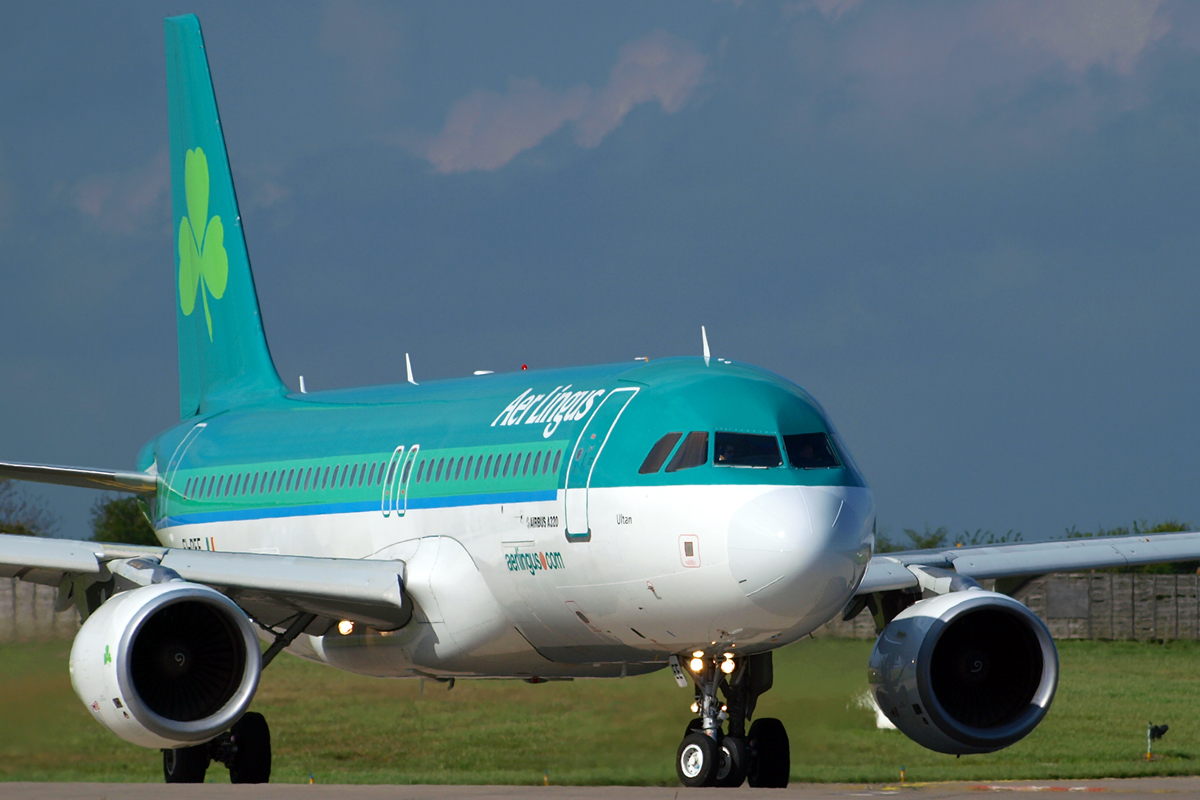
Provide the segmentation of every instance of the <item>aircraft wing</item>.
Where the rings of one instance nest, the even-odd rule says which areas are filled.
[[[132,471],[108,470],[11,462],[0,462],[0,479],[8,479],[39,482],[95,489],[150,495],[157,491],[157,475]]]
[[[948,569],[977,580],[1193,560],[1200,560],[1200,532],[1072,539],[965,547],[955,547],[881,554],[874,556],[857,591],[858,595],[918,587],[918,578],[908,567],[912,566]]]
[[[208,585],[231,598],[256,620],[271,627],[301,613],[316,614],[318,619],[306,629],[310,632],[323,632],[332,623],[345,618],[385,630],[402,626],[411,613],[411,603],[402,591],[403,562],[290,556],[268,554],[201,551],[8,535],[0,535],[0,575],[60,587],[60,592],[69,592],[76,578],[90,579],[90,583],[104,583],[113,576],[108,567],[114,561],[149,556],[187,581]]]

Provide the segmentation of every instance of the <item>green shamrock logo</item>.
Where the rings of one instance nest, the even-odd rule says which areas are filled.
[[[200,147],[187,151],[185,159],[185,189],[188,214],[181,219],[178,244],[180,261],[179,272],[179,285],[181,308],[186,317],[194,311],[198,291],[203,304],[210,340],[213,338],[212,323],[208,302],[208,293],[216,300],[221,299],[225,291],[228,274],[228,258],[223,243],[223,227],[219,215],[208,219],[209,176],[206,156]]]
[[[112,658],[110,651],[110,646],[106,645],[103,658],[103,663],[106,665],[112,662]]]

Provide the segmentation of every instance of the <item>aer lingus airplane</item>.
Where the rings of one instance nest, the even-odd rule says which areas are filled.
[[[233,782],[266,782],[271,766],[269,729],[261,715],[248,711],[263,669],[281,651],[356,673],[388,677],[558,679],[630,676],[670,667],[680,685],[694,684],[692,721],[677,751],[676,770],[685,785],[786,786],[790,767],[788,739],[780,720],[753,715],[772,682],[771,654],[838,615],[870,608],[881,631],[867,671],[880,707],[903,732],[930,749],[957,754],[996,751],[1024,737],[1046,714],[1057,685],[1057,651],[1043,623],[1010,597],[980,588],[977,579],[1200,557],[1200,533],[873,555],[873,495],[822,406],[795,383],[760,369],[709,356],[497,375],[326,392],[291,393],[278,377],[267,348],[198,20],[185,15],[165,21],[182,421],[145,444],[132,471],[2,463],[0,476],[136,493],[145,499],[162,547],[0,536],[0,574],[59,587],[60,607],[76,606],[84,620],[69,657],[73,687],[97,721],[128,742],[162,750],[167,782],[201,781],[213,759],[228,766]]]

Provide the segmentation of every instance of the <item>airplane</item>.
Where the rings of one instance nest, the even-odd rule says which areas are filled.
[[[364,675],[437,679],[496,678],[545,681],[629,676],[669,669],[680,687],[691,686],[692,719],[676,752],[676,772],[683,785],[786,787],[792,761],[786,729],[780,720],[755,714],[773,681],[772,654],[832,619],[870,609],[879,633],[867,674],[878,706],[901,731],[927,748],[949,754],[992,752],[1022,739],[1045,717],[1058,683],[1058,652],[1044,624],[1014,598],[981,588],[979,580],[1199,558],[1200,532],[874,554],[875,506],[871,490],[823,406],[799,385],[763,369],[711,355],[703,330],[703,356],[423,381],[364,388],[292,393],[277,375],[266,343],[199,21],[189,14],[165,20],[181,420],[143,446],[131,471],[0,462],[0,477],[128,492],[143,499],[161,547],[0,535],[0,575],[58,587],[58,608],[77,608],[83,621],[69,655],[72,687],[97,721],[125,741],[161,751],[166,782],[202,782],[213,761],[225,765],[233,783],[267,782],[271,771],[270,729],[262,715],[248,711],[263,671],[280,652]]]

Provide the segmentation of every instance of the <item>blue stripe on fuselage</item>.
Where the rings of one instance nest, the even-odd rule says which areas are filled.
[[[216,522],[369,512],[381,512],[381,500],[377,500],[284,507],[264,507],[184,514],[168,517],[161,521],[161,527],[169,527]],[[406,510],[458,507],[525,502],[554,501],[558,496],[558,490],[497,493],[482,495],[466,495],[409,499]]]

